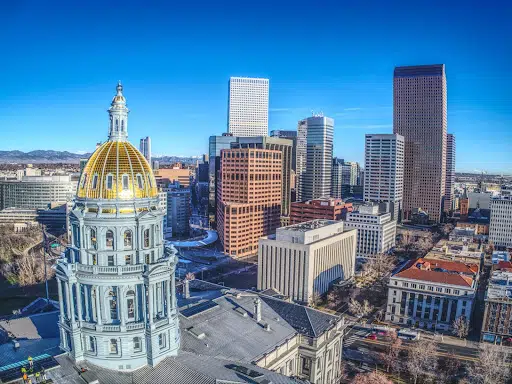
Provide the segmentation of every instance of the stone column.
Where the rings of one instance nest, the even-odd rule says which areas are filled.
[[[72,283],[68,281],[68,285],[69,295],[71,298],[70,306],[70,310],[71,314],[70,313],[71,318],[71,322],[74,323],[76,321],[75,318],[74,298],[73,291],[73,285]]]
[[[67,318],[70,322],[71,320],[71,310],[72,302],[71,304],[69,285],[69,281],[68,281],[66,282],[65,283],[65,292],[66,296],[67,312]]]
[[[426,306],[427,295],[425,295],[424,294],[423,299],[421,314],[421,318],[424,319]]]
[[[65,317],[63,301],[64,299],[62,289],[62,283],[60,279],[58,277],[57,279],[59,300],[60,316],[60,322],[62,323]]]
[[[80,323],[83,319],[82,315],[82,301],[81,288],[81,284],[78,282],[77,282],[75,288],[76,288],[77,304],[78,320]]]
[[[121,323],[121,326],[125,326],[126,322],[126,319],[125,312],[127,312],[125,309],[125,302],[124,287],[118,287],[120,286],[117,287],[118,293],[118,315],[120,319]]]
[[[171,285],[169,280],[165,282],[166,286],[166,299],[167,313],[167,317],[169,318],[171,317],[172,307],[171,301],[170,285]]]
[[[82,285],[84,286],[85,312],[85,319],[88,323],[89,322],[91,321],[90,306],[90,296],[89,298],[90,292],[89,285]]]
[[[172,273],[170,283],[171,281],[171,289],[172,309],[175,309],[176,307],[176,293],[175,280],[174,273]]]
[[[99,286],[96,286],[95,289],[95,299],[96,317],[96,321],[98,325],[102,325],[102,319],[100,301],[100,293]]]
[[[148,284],[148,290],[149,294],[148,301],[148,314],[149,324],[152,325],[153,323],[153,290],[153,286],[152,284]]]
[[[417,310],[418,294],[416,294],[415,297],[413,305],[414,305],[413,310],[412,318],[416,318]]]
[[[438,316],[437,318],[438,322],[442,322],[442,311],[444,302],[444,298],[441,298],[440,300]]]
[[[446,318],[446,322],[449,323],[454,319],[450,319],[451,314],[451,310],[453,302],[453,300],[448,300],[448,305]]]

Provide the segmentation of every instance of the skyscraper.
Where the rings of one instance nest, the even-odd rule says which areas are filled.
[[[336,157],[334,157],[332,161],[331,180],[331,197],[341,199],[342,197],[342,187],[344,179],[343,177],[344,165],[344,160]]]
[[[449,212],[453,210],[453,200],[455,177],[455,167],[456,149],[456,145],[455,136],[452,134],[447,134],[447,140],[446,163],[446,179],[445,186],[444,209],[445,212]]]
[[[221,150],[221,163],[217,205],[217,230],[225,253],[237,258],[250,256],[257,254],[259,237],[273,233],[280,224],[282,180],[282,152],[277,150],[271,150],[247,148]]]
[[[390,212],[393,220],[399,220],[399,214],[401,209],[403,198],[404,151],[404,137],[398,134],[367,134],[365,138],[365,162],[364,185],[364,200],[368,202],[383,203],[389,206],[385,210]]]
[[[231,77],[229,83],[228,127],[228,132],[236,136],[268,136],[268,111],[269,89],[269,80],[258,78]]]
[[[439,223],[441,216],[441,204],[445,193],[446,165],[447,104],[447,87],[444,63],[437,65],[428,65],[401,67],[396,67],[394,73],[394,102],[393,133],[402,135],[405,141],[403,215],[405,219],[409,219],[414,208],[421,208],[429,214],[430,219]]]
[[[297,132],[296,153],[296,163],[295,167],[296,175],[296,201],[303,202],[303,193],[302,188],[304,175],[306,170],[307,142],[307,123],[306,118],[298,122]]]
[[[302,186],[302,200],[311,200],[330,196],[331,188],[332,155],[333,151],[333,141],[334,119],[322,116],[313,116],[306,119],[307,129],[306,169],[303,179]]]
[[[146,137],[141,139],[140,140],[140,151],[146,159],[150,165],[151,164],[151,140],[149,136]]]

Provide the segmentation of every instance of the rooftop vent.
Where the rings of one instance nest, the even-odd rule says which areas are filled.
[[[241,307],[237,307],[236,309],[235,307],[235,311],[243,317],[247,317],[247,312],[242,308]]]
[[[206,337],[205,333],[196,328],[192,326],[188,328],[187,327],[187,331],[191,334],[198,339],[203,339]]]

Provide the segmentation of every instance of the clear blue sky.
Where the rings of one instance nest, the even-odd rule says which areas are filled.
[[[197,155],[207,152],[208,136],[226,131],[228,80],[230,76],[270,77],[270,129],[295,129],[297,120],[319,111],[335,119],[335,156],[363,162],[364,133],[392,133],[392,77],[394,65],[445,63],[448,77],[448,130],[457,136],[457,170],[483,170],[512,173],[512,22],[512,6],[506,1],[488,3],[480,1],[421,1],[422,5],[412,5],[410,1],[229,1],[206,1],[200,2],[189,1],[151,2],[111,1],[107,2],[5,1],[0,5],[0,150],[57,149],[77,152],[93,150],[96,142],[105,140],[107,132],[107,110],[118,79],[122,80],[130,109],[129,132],[133,144],[142,136],[152,136],[154,154]]]

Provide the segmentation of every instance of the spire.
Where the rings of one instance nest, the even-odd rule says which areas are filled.
[[[123,94],[123,87],[120,80],[116,87],[117,94],[112,98],[111,106],[108,111],[110,120],[109,121],[109,141],[124,141],[128,138],[127,127],[127,118],[129,111],[126,105],[126,100]]]

